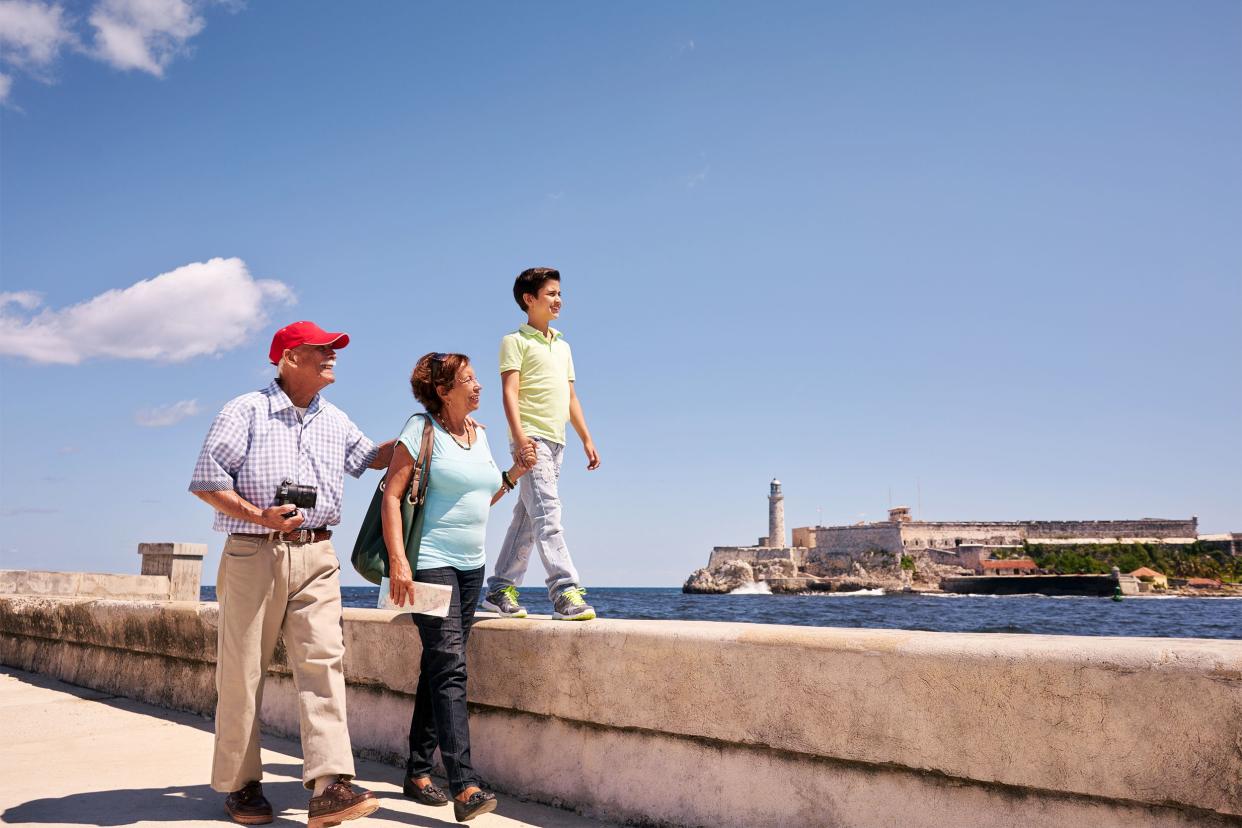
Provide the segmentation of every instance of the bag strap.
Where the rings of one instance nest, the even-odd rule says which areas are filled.
[[[415,466],[409,489],[405,495],[413,505],[419,505],[425,501],[427,487],[429,482],[431,457],[433,449],[434,432],[431,415],[413,415],[424,416],[425,420],[418,456],[415,461]]]

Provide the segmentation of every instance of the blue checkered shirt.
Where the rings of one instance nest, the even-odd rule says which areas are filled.
[[[304,511],[303,528],[318,528],[339,524],[345,471],[359,478],[374,459],[379,450],[342,411],[317,394],[310,403],[302,420],[281,386],[274,380],[266,389],[245,394],[228,402],[217,416],[206,437],[189,486],[190,492],[235,490],[246,500],[262,509],[275,505],[276,490],[283,480],[318,487],[316,507]],[[213,528],[221,532],[266,533],[270,529],[217,512]]]

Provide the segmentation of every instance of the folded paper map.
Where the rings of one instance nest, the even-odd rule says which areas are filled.
[[[447,614],[452,596],[452,587],[445,585],[414,582],[414,596],[412,604],[408,599],[404,606],[398,606],[390,599],[390,583],[388,578],[382,577],[377,608],[401,612],[418,613],[444,618]]]

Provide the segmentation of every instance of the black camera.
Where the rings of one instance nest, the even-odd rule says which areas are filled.
[[[315,507],[317,500],[317,488],[313,486],[295,484],[286,479],[278,487],[276,495],[276,505],[291,505],[295,507],[292,512],[284,513],[285,519],[289,519],[297,515],[297,508],[310,509]]]

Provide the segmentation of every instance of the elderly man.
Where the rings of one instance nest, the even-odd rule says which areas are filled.
[[[320,828],[371,814],[379,805],[373,794],[352,788],[354,765],[346,719],[341,598],[337,560],[328,526],[339,523],[344,472],[359,478],[367,468],[384,469],[392,456],[392,441],[376,447],[340,409],[323,399],[319,392],[335,380],[336,353],[350,342],[346,333],[328,333],[304,320],[284,327],[274,335],[269,356],[279,376],[266,389],[241,395],[226,404],[213,423],[202,447],[189,489],[216,510],[214,529],[228,533],[216,582],[220,608],[217,665],[216,733],[211,785],[228,796],[224,807],[235,822],[248,825],[272,822],[272,809],[262,792],[258,719],[266,671],[278,637],[282,633],[297,692],[304,759],[303,783],[311,791],[308,828]],[[314,488],[315,504],[298,509],[276,494],[287,483]]]

